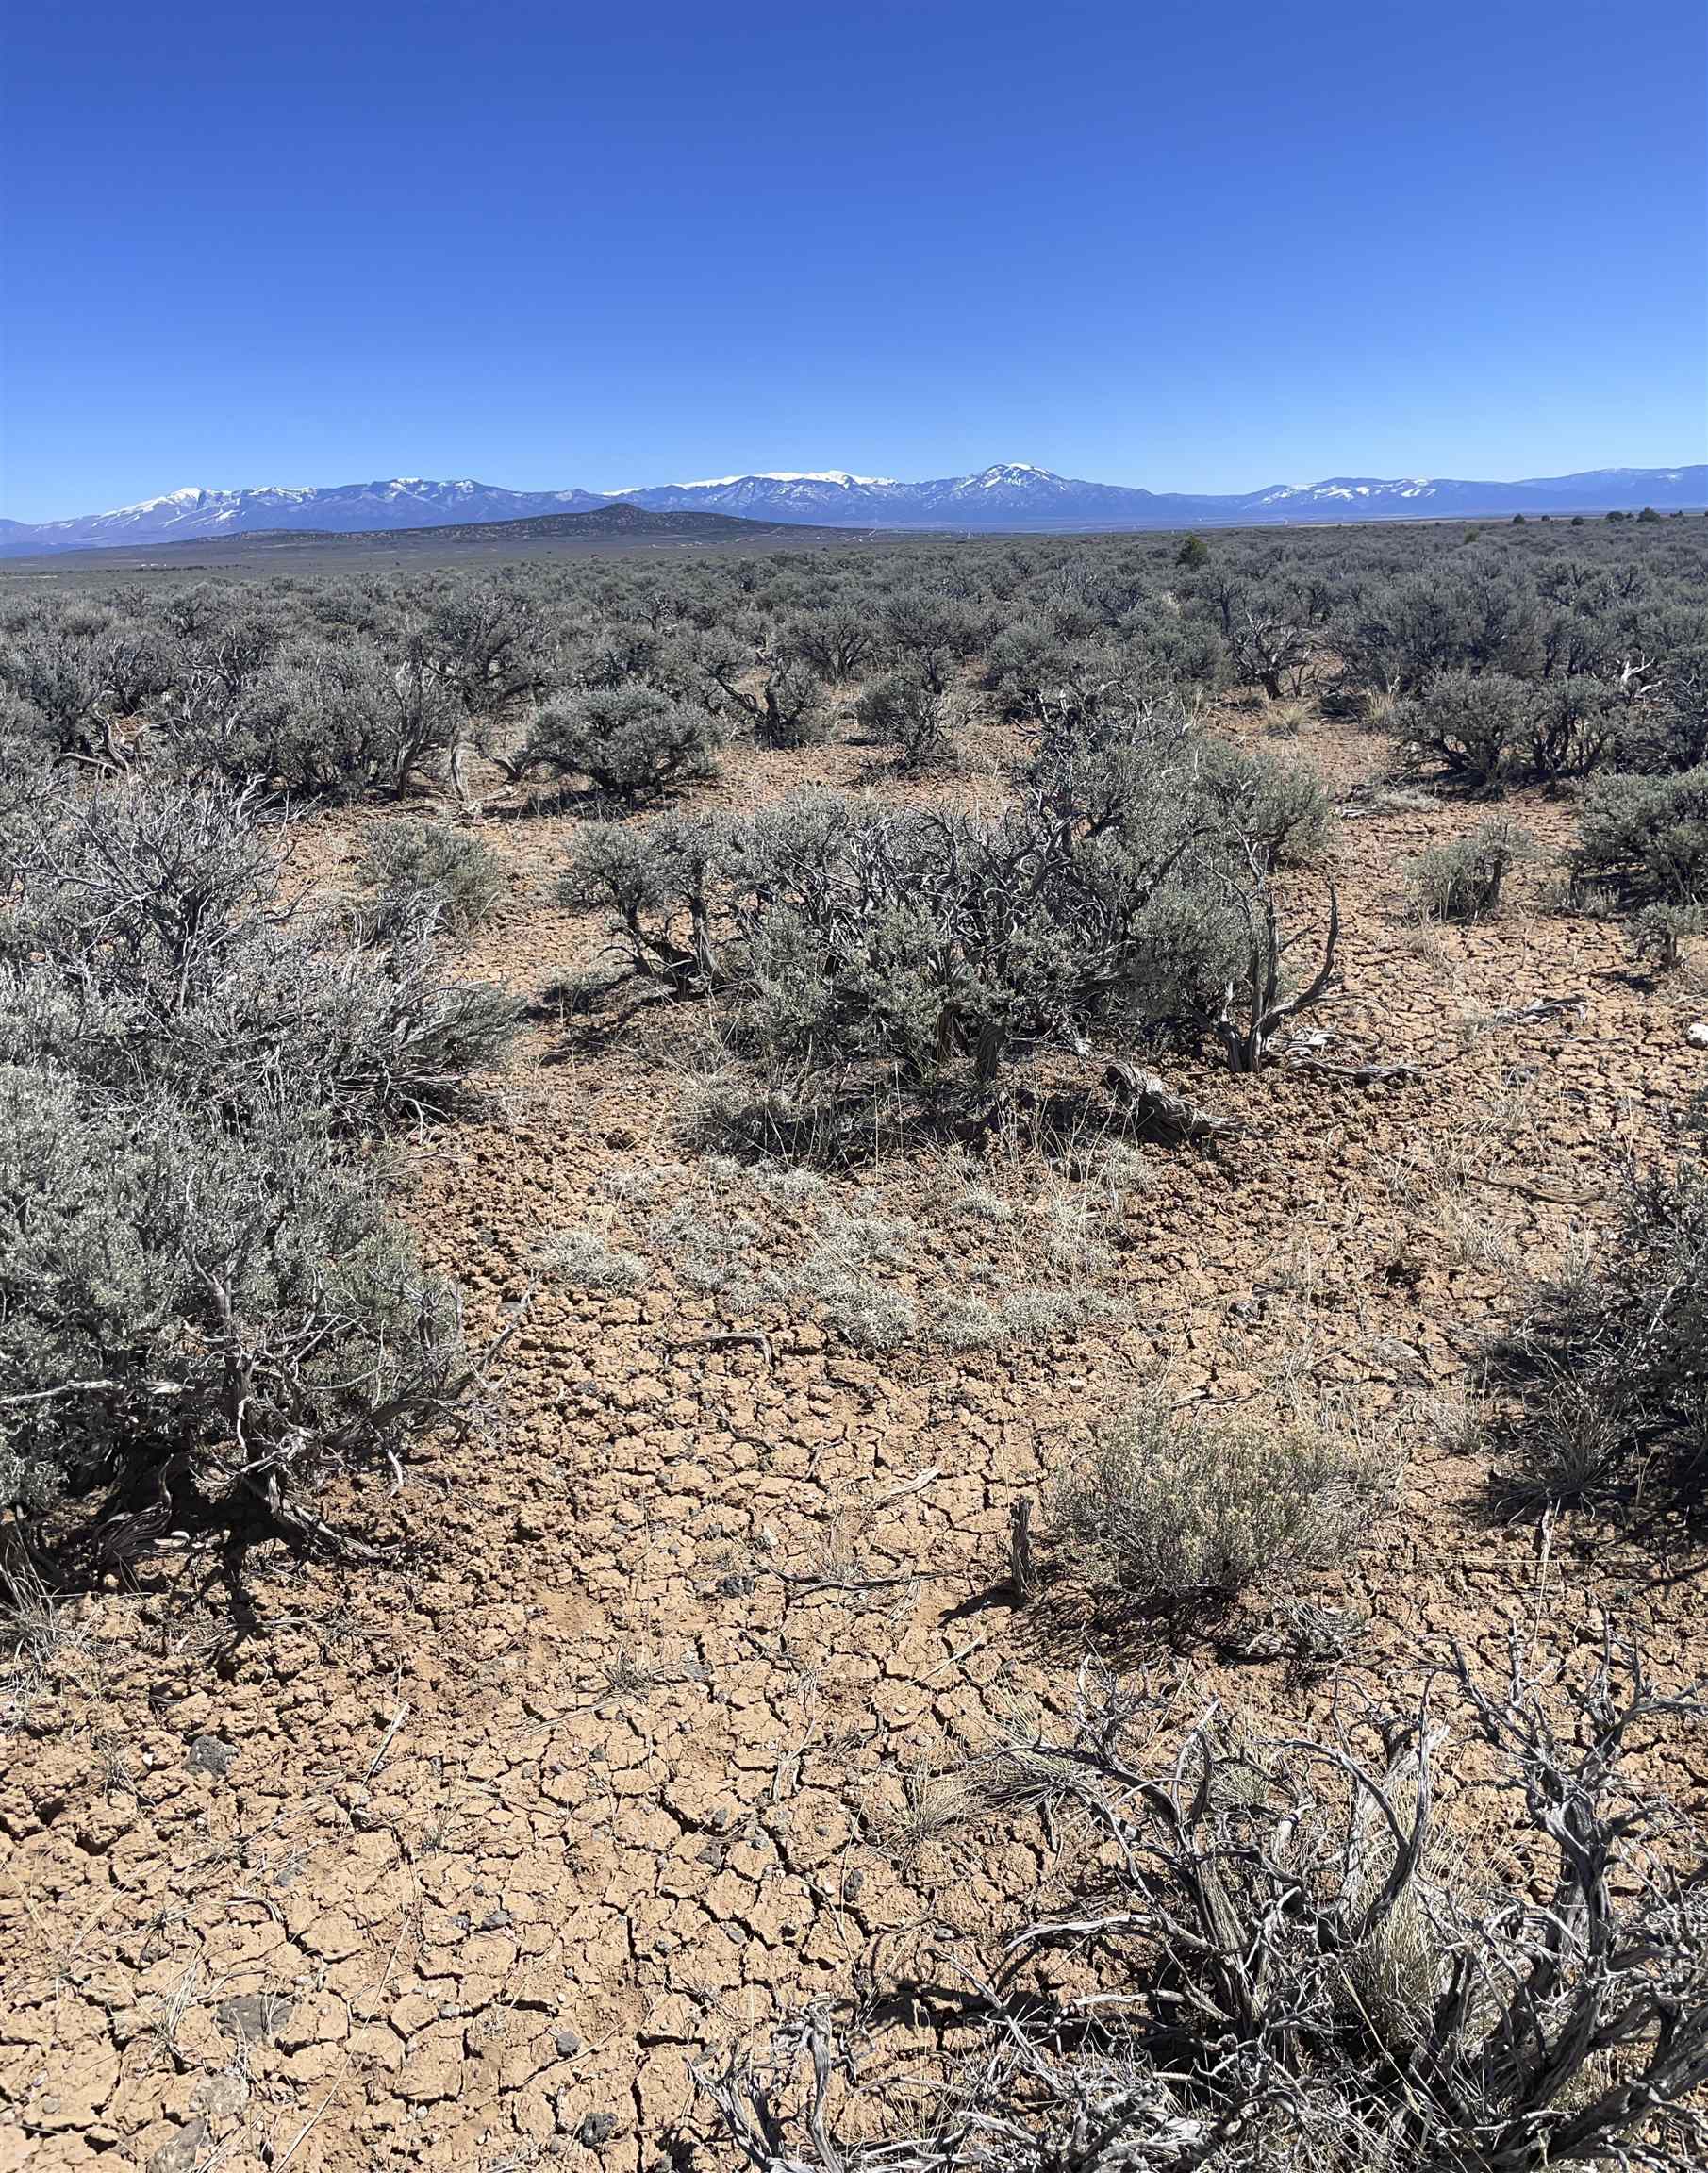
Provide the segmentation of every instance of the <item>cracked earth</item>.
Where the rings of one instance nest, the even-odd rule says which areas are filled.
[[[1479,820],[1475,810],[1380,787],[1381,742],[1324,723],[1300,740],[1342,803],[1343,992],[1318,1018],[1337,1057],[1418,1063],[1421,1076],[1383,1086],[1170,1066],[1170,1081],[1245,1120],[1231,1143],[1131,1151],[1081,1274],[1106,1302],[1078,1332],[1015,1347],[854,1349],[809,1288],[786,1301],[711,1284],[656,1229],[660,1203],[706,1231],[735,1219],[756,1259],[781,1253],[802,1211],[686,1145],[681,1117],[705,1064],[704,1020],[682,1012],[581,1019],[554,994],[602,951],[601,924],[555,903],[570,818],[488,821],[511,893],[469,956],[535,1006],[518,1063],[471,1119],[414,1144],[402,1204],[430,1262],[461,1280],[476,1336],[503,1327],[557,1233],[590,1226],[645,1260],[637,1288],[580,1287],[548,1273],[493,1368],[494,1404],[470,1435],[427,1443],[394,1499],[378,1486],[343,1505],[387,1550],[372,1571],[252,1553],[239,1603],[204,1561],[169,1557],[69,1608],[61,1649],[0,1750],[0,2169],[75,2173],[100,2163],[177,2173],[603,2165],[617,2173],[726,2162],[696,2124],[692,2065],[800,2002],[942,1982],[947,1945],[1001,1938],[1051,1873],[1051,1836],[1023,1817],[942,1836],[916,1816],[923,1779],[1000,1739],[1018,1715],[1069,1710],[1085,1648],[1043,1628],[1006,1585],[1008,1518],[1126,1392],[1164,1378],[1181,1397],[1308,1397],[1391,1444],[1399,1488],[1364,1552],[1312,1597],[1368,1619],[1349,1666],[1367,1680],[1403,1685],[1459,1638],[1498,1666],[1512,1624],[1563,1654],[1598,1640],[1607,1610],[1642,1628],[1663,1680],[1693,1677],[1702,1654],[1685,1536],[1628,1557],[1600,1527],[1504,1525],[1454,1417],[1515,1276],[1607,1231],[1623,1174],[1671,1153],[1706,1060],[1685,1036],[1708,1004],[1700,980],[1645,986],[1613,924],[1543,911],[1534,876],[1493,924],[1419,931],[1407,912],[1402,863]],[[983,1223],[948,1212],[930,1155],[831,1178],[830,1202],[908,1233],[889,1277],[928,1321],[933,1294],[1050,1269],[1063,1181],[1017,1153],[975,1172],[1003,1210]],[[1333,1692],[1257,1623],[1190,1656],[1193,1694],[1302,1725]],[[735,757],[703,805],[855,777],[854,750]],[[316,882],[345,883],[367,816],[327,820],[308,847]],[[1708,1742],[1682,1733],[1655,1781],[1708,1800]],[[1570,807],[1536,797],[1517,810],[1549,851],[1569,842]],[[922,1990],[904,2019],[930,2032]]]

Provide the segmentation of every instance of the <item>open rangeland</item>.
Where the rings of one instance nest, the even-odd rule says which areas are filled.
[[[22,1569],[0,1793],[0,2166],[60,2173],[111,2162],[174,2173],[727,2165],[739,2149],[718,2109],[788,2017],[831,2063],[828,2152],[928,2126],[942,2079],[977,2051],[1005,1946],[1029,1924],[1083,1911],[1086,1866],[1109,1843],[1084,1802],[1024,1782],[1119,1679],[1157,1692],[1152,1763],[1212,1706],[1252,1733],[1316,1738],[1434,1700],[1435,1816],[1457,1850],[1497,1864],[1513,1810],[1448,1683],[1457,1654],[1491,1687],[1513,1664],[1581,1683],[1617,1623],[1667,1694],[1703,1673],[1700,1533],[1667,1488],[1574,1504],[1501,1489],[1486,1352],[1534,1279],[1617,1245],[1632,1182],[1677,1161],[1707,1069],[1708,977],[1687,920],[1668,970],[1633,952],[1630,914],[1567,889],[1584,785],[1511,770],[1476,781],[1529,836],[1493,910],[1464,920],[1423,912],[1413,864],[1490,819],[1427,753],[1407,766],[1370,708],[1334,700],[1345,646],[1326,623],[1298,655],[1195,664],[1203,738],[1314,769],[1333,816],[1323,854],[1270,878],[1308,981],[1336,906],[1332,980],[1242,1075],[1209,1035],[1126,1038],[1105,1021],[1010,1055],[981,1102],[926,1106],[869,1064],[832,1140],[771,1153],[739,1115],[755,1059],[715,994],[630,973],[607,905],[562,887],[589,806],[474,748],[393,779],[408,797],[326,793],[292,825],[281,891],[323,908],[369,897],[387,832],[425,819],[480,840],[497,879],[448,971],[509,992],[521,1015],[506,1058],[448,1109],[392,1129],[386,1185],[428,1269],[456,1279],[479,1374],[456,1418],[325,1483],[312,1531],[212,1518],[77,1552],[71,1495],[43,1509],[27,1596]],[[1300,1575],[1245,1579],[1213,1609],[1101,1608],[1054,1550],[1070,1474],[1135,1404],[1168,1418],[1341,1443],[1358,1502]],[[997,819],[1037,719],[977,693],[982,656],[962,646],[953,756],[903,768],[854,717],[854,671],[828,672],[829,736],[783,746],[723,731],[709,773],[669,782],[670,811],[742,822],[813,788]],[[1708,1800],[1708,1733],[1681,1712],[1639,1745],[1644,1789],[1700,1810]],[[1151,1121],[1106,1071],[1118,1056],[1154,1070],[1202,1121]],[[1070,1999],[1111,1990],[1093,1941],[1053,1949],[1044,1974]],[[141,735],[104,717],[115,763]]]

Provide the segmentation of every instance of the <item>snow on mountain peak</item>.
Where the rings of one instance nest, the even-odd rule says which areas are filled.
[[[149,512],[167,506],[195,504],[211,495],[200,487],[187,486],[174,490],[116,508],[107,518]]]
[[[970,476],[961,479],[960,487],[970,489],[992,489],[1006,485],[1024,486],[1033,481],[1053,485],[1061,480],[1050,472],[1031,463],[1010,461],[993,464]]]
[[[358,534],[532,519],[628,504],[657,511],[713,511],[764,523],[962,530],[1114,528],[1299,521],[1328,522],[1489,516],[1527,509],[1542,512],[1700,508],[1708,499],[1708,471],[1700,466],[1596,471],[1508,483],[1345,474],[1232,495],[1166,493],[1066,478],[1026,461],[1003,461],[971,473],[904,482],[840,470],[751,472],[687,484],[628,488],[620,492],[570,489],[521,492],[467,479],[437,480],[407,476],[321,487],[275,486],[217,490],[191,485],[107,512],[41,523],[7,523],[0,547],[6,556],[45,551],[304,530]]]
[[[674,487],[682,489],[721,489],[747,482],[821,483],[842,486],[894,488],[895,478],[859,475],[844,471],[821,472],[752,472],[717,478],[697,479]],[[624,495],[630,492],[619,492],[612,495]]]

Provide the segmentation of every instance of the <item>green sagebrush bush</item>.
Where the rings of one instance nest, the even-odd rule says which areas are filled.
[[[1420,854],[1408,871],[1412,891],[1424,917],[1439,921],[1471,921],[1485,918],[1498,911],[1506,879],[1513,868],[1534,857],[1534,844],[1530,833],[1508,820],[1499,819],[1481,824],[1474,832]]]
[[[5,1498],[37,1506],[62,1487],[106,1483],[123,1507],[116,1545],[148,1535],[187,1493],[229,1514],[245,1501],[306,1536],[324,1536],[313,1500],[331,1471],[396,1451],[410,1429],[451,1408],[467,1368],[457,1350],[455,1293],[423,1273],[386,1206],[371,1145],[391,1126],[450,1107],[470,1070],[496,1062],[512,1027],[512,1005],[495,991],[444,980],[427,914],[375,943],[353,941],[335,921],[280,899],[280,825],[263,823],[255,791],[124,782],[81,798],[60,790],[0,811],[0,1449]]]
[[[404,927],[423,909],[436,914],[440,926],[459,937],[471,933],[488,919],[505,891],[504,876],[498,857],[482,839],[445,821],[410,821],[389,822],[371,837],[360,864],[361,877],[377,894],[372,921],[376,933]]]
[[[1105,1030],[1119,1040],[1168,1027],[1219,1037],[1237,1069],[1255,1069],[1276,1031],[1312,989],[1282,990],[1273,871],[1320,852],[1328,828],[1321,788],[1306,774],[1177,732],[1172,723],[1106,744],[1070,734],[1044,746],[1022,771],[1017,802],[995,820],[819,792],[799,795],[738,825],[672,824],[581,839],[569,880],[572,897],[607,901],[636,970],[729,996],[748,1045],[807,1074],[874,1063],[912,1087],[994,1079],[1005,1055]]]
[[[1350,602],[1338,638],[1342,654],[1355,676],[1375,692],[1415,696],[1441,673],[1528,678],[1541,660],[1541,613],[1535,589],[1512,556],[1493,546],[1479,546],[1379,585]]]
[[[697,646],[696,655],[712,707],[721,715],[734,715],[752,730],[761,746],[789,750],[824,743],[831,736],[836,722],[817,656],[824,645],[809,639],[804,648],[790,648],[791,631],[785,628],[778,650],[749,655],[728,636],[709,637]],[[846,654],[847,642],[837,644]]]
[[[894,750],[897,766],[908,774],[953,765],[958,755],[958,735],[968,720],[966,702],[955,693],[937,693],[921,678],[904,671],[887,674],[865,689],[854,705],[857,726],[874,741]]]
[[[543,772],[562,780],[581,775],[602,795],[632,805],[658,797],[675,785],[713,774],[721,734],[718,721],[704,705],[679,699],[654,686],[638,682],[616,688],[558,696],[535,718],[515,768],[520,774]]]
[[[1698,1511],[1708,1499],[1708,1172],[1692,1158],[1671,1172],[1651,1175],[1631,1189],[1613,1242],[1527,1289],[1517,1318],[1494,1347],[1492,1379],[1517,1396],[1515,1415],[1496,1428],[1504,1447],[1502,1484],[1523,1494],[1550,1501],[1628,1500],[1645,1486],[1667,1489]]]
[[[374,792],[401,796],[416,775],[440,772],[467,729],[467,716],[456,690],[417,645],[401,655],[385,653],[370,639],[311,633],[291,639],[229,686],[219,678],[189,687],[172,727],[175,766],[191,780],[218,777],[239,787],[258,783],[296,798],[348,800]]]
[[[1477,672],[1460,668],[1435,673],[1412,699],[1398,705],[1394,714],[1394,734],[1418,755],[1439,762],[1451,775],[1475,788],[1499,790],[1521,773],[1537,718],[1540,697],[1534,684],[1502,672]]]
[[[412,1428],[448,1409],[463,1368],[455,1290],[422,1271],[373,1174],[329,1159],[323,1139],[270,1107],[235,1132],[159,1093],[141,1102],[99,1098],[51,1063],[0,1065],[0,1501],[34,1512],[62,1492],[105,1484],[146,1512],[179,1482],[233,1511],[241,1500],[313,1530],[315,1496],[332,1471],[401,1449]]]
[[[38,1054],[112,1095],[155,1089],[239,1121],[246,1109],[267,1102],[359,1134],[445,1111],[468,1076],[502,1051],[512,1026],[513,1004],[494,987],[445,980],[433,938],[432,913],[412,914],[375,942],[349,941],[331,917],[282,906],[278,892],[285,826],[261,821],[254,790],[140,785],[106,788],[85,802],[55,796],[0,832],[12,890],[0,918],[0,1058]]]
[[[1591,781],[1581,814],[1575,865],[1579,879],[1606,884],[1632,897],[1679,904],[1708,900],[1708,764],[1680,773],[1659,776],[1612,774]]]

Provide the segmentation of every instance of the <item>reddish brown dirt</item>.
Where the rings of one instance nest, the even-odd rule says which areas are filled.
[[[481,1437],[430,1447],[397,1501],[351,1503],[396,1543],[373,1574],[252,1559],[242,1611],[182,1560],[69,1612],[54,1667],[7,1746],[0,1792],[0,2167],[62,2173],[104,2160],[173,2173],[427,2166],[490,2173],[549,2158],[628,2169],[668,2164],[695,2058],[794,2000],[891,1980],[926,1956],[929,1917],[982,1935],[1011,1922],[1047,1864],[1035,1826],[920,1844],[907,1831],[908,1778],[995,1740],[1019,1706],[1068,1707],[1079,1656],[1013,1606],[1003,1584],[1007,1514],[1125,1390],[1166,1370],[1181,1393],[1278,1394],[1277,1375],[1379,1434],[1405,1462],[1398,1501],[1327,1598],[1368,1611],[1357,1669],[1402,1685],[1458,1636],[1497,1666],[1513,1622],[1556,1653],[1598,1637],[1604,1608],[1635,1619],[1669,1680],[1701,1666],[1688,1551],[1626,1552],[1599,1526],[1563,1524],[1541,1560],[1534,1529],[1490,1514],[1484,1467],[1443,1423],[1515,1274],[1605,1232],[1624,1172],[1669,1154],[1705,1061],[1685,1040],[1703,988],[1635,982],[1616,926],[1539,911],[1533,883],[1492,925],[1419,932],[1406,916],[1403,861],[1478,819],[1463,806],[1379,791],[1379,741],[1313,724],[1299,743],[1343,796],[1344,994],[1319,1016],[1340,1056],[1419,1061],[1421,1080],[1381,1087],[1275,1074],[1251,1085],[1180,1067],[1174,1080],[1246,1119],[1246,1136],[1212,1151],[1145,1148],[1101,1283],[1119,1317],[1074,1340],[1015,1350],[851,1352],[808,1300],[734,1316],[654,1252],[638,1296],[545,1286],[494,1369],[502,1402]],[[407,1207],[430,1259],[463,1280],[476,1335],[496,1329],[552,1231],[613,1221],[610,1178],[662,1168],[663,1200],[711,1203],[719,1182],[679,1137],[705,1033],[698,1018],[657,1012],[603,1040],[547,994],[599,951],[599,924],[554,903],[571,818],[489,821],[513,892],[470,960],[538,1002],[518,1066],[475,1118],[417,1144]],[[875,1185],[919,1234],[906,1277],[923,1290],[976,1269],[967,1226],[937,1223],[925,1158],[833,1181],[837,1199]],[[1199,1653],[1203,1691],[1302,1720],[1325,1698],[1281,1656]],[[843,749],[740,758],[704,798],[734,807],[808,780],[854,781],[865,757]],[[1656,1781],[1702,1801],[1708,1745],[1682,1734]],[[1570,838],[1570,808],[1537,800],[1521,816],[1551,850]],[[360,821],[317,838],[322,880],[341,879]],[[729,1325],[763,1325],[775,1352],[693,1340]],[[1533,998],[1572,994],[1584,1014],[1501,1020]],[[1024,1207],[1039,1178],[1020,1162],[986,1174]],[[1004,1275],[1035,1240],[1000,1236]]]

